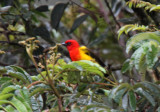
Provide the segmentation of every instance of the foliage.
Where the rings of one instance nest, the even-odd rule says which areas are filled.
[[[136,0],[125,1],[115,0],[110,1],[92,0],[82,0],[76,3],[74,0],[45,4],[37,5],[42,1],[27,0],[29,1],[17,0],[0,0],[0,11],[0,65],[0,111],[13,112],[38,112],[42,111],[57,112],[68,111],[75,112],[116,112],[121,111],[125,112],[134,111],[147,111],[151,112],[160,110],[160,103],[159,60],[160,48],[159,50],[160,39],[159,24],[160,20],[158,16],[159,8],[158,2],[146,0],[149,2]],[[57,43],[68,39],[75,39],[90,48],[101,57],[108,66],[104,68],[97,63],[85,60],[70,62],[67,51],[62,45]],[[132,21],[136,13],[138,22]],[[107,73],[110,77],[105,77]],[[133,8],[132,12],[129,8]]]

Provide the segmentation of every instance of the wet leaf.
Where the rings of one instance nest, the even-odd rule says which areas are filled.
[[[131,90],[130,89],[128,96],[129,94],[129,103],[132,111],[135,111],[136,109],[136,98],[133,91]]]

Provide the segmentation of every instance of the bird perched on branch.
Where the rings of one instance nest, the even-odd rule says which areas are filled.
[[[71,60],[74,61],[84,60],[88,60],[99,63],[101,66],[105,67],[105,64],[93,53],[85,46],[80,46],[78,42],[75,40],[68,40],[63,43],[61,44],[65,46],[66,46],[69,52]]]
[[[68,40],[63,43],[61,44],[65,46],[66,46],[69,52],[70,57],[72,61],[87,60],[88,60],[98,63],[103,67],[105,67],[105,64],[93,53],[85,46],[80,46],[78,42],[75,40]],[[108,77],[108,74],[105,74],[106,77]]]
[[[65,46],[66,46],[69,52],[70,57],[72,61],[87,60],[89,60],[95,62],[99,64],[103,67],[105,67],[105,64],[93,53],[85,46],[80,46],[78,42],[75,40],[68,40],[63,43],[61,44]],[[110,75],[107,73],[105,73],[104,76],[107,77]],[[111,89],[113,87],[111,86],[107,86]]]

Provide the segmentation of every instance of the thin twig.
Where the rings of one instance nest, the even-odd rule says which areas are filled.
[[[104,16],[100,13],[94,12],[90,10],[86,9],[88,8],[83,7],[75,2],[71,0],[70,1],[70,2],[85,10],[91,13],[98,14],[102,16]]]
[[[28,89],[32,86],[40,83],[44,83],[47,84],[43,81],[36,81],[27,86],[27,90]]]
[[[117,20],[116,21],[116,17],[114,15],[114,13],[113,13],[111,8],[107,0],[104,0],[106,4],[106,5],[108,8],[115,22],[118,26],[120,29],[121,27]]]
[[[107,78],[104,77],[104,79],[113,84],[116,85],[116,83]]]
[[[25,47],[19,44],[14,42],[4,41],[0,41],[0,44],[5,44],[6,43],[12,45],[18,46],[21,47]]]
[[[110,86],[114,87],[114,85],[112,84],[101,83],[93,82],[90,84],[94,84],[106,86]]]
[[[98,3],[100,8],[101,13],[103,13],[105,21],[108,23],[110,23],[110,20],[108,18],[106,12],[105,14],[105,10],[101,1],[102,0],[97,0]]]

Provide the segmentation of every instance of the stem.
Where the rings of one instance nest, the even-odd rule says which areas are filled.
[[[40,70],[39,69],[37,64],[32,54],[30,57],[34,64],[38,72],[45,81],[48,82],[46,78],[42,75]]]
[[[118,84],[114,82],[109,79],[104,77],[104,79],[115,85]]]
[[[62,112],[62,99],[60,98],[59,97],[58,102],[59,112]]]
[[[92,82],[91,84],[94,84],[106,86],[115,86],[113,84],[109,84],[103,83]]]
[[[118,82],[113,74],[111,73],[112,76],[115,82],[118,84]]]
[[[49,71],[47,65],[47,61],[46,63],[47,58],[45,54],[45,59],[44,60],[46,73],[49,80],[51,80],[51,78],[48,72]],[[42,59],[43,59],[43,58],[42,57]]]
[[[32,86],[40,83],[44,83],[47,84],[43,81],[36,81],[27,86],[27,90],[28,89]]]

